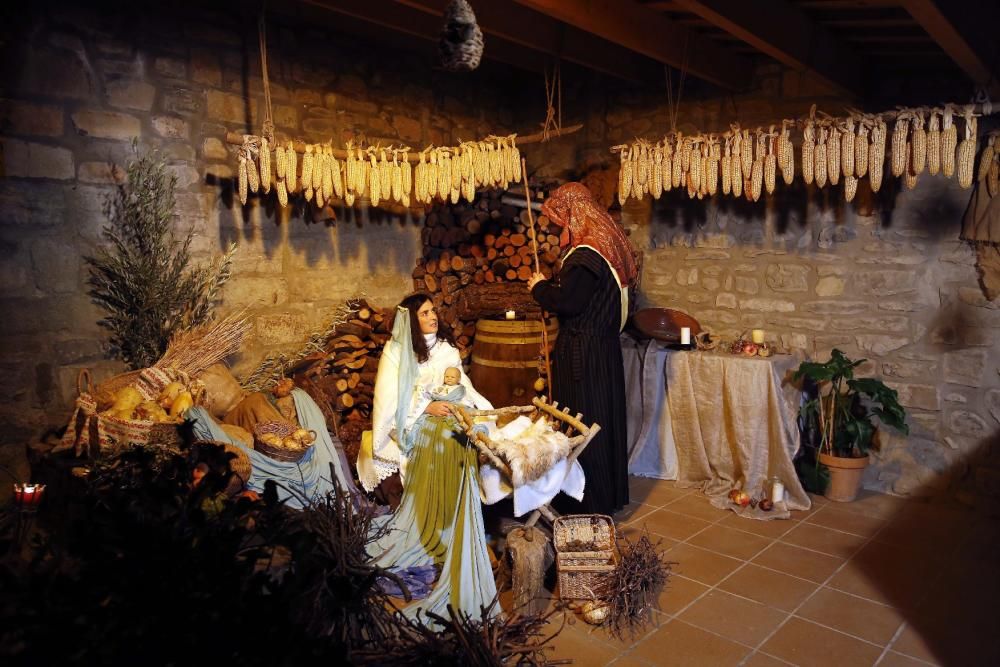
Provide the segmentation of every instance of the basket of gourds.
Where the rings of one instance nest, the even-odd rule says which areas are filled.
[[[300,428],[286,422],[271,421],[258,423],[254,428],[254,448],[262,453],[275,460],[287,462],[298,462],[313,445],[317,437],[316,431]]]

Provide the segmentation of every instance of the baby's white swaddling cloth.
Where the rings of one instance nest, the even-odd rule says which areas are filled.
[[[512,479],[506,480],[500,471],[487,463],[480,466],[481,495],[484,503],[493,504],[513,493],[514,499],[514,514],[519,517],[549,502],[561,491],[578,500],[584,497],[585,475],[578,461],[574,460],[570,467],[567,458],[570,448],[569,440],[565,435],[551,428],[543,418],[534,423],[526,416],[520,416],[500,429],[492,422],[483,425],[511,467]]]

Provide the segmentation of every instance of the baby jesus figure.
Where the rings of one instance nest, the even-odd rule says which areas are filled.
[[[468,407],[475,407],[471,401],[463,401],[466,396],[466,388],[460,383],[461,379],[461,373],[458,367],[450,367],[445,370],[442,384],[427,389],[427,394],[430,399],[434,401],[444,401],[452,403],[459,403]]]

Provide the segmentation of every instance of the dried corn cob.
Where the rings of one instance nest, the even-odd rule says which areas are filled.
[[[429,153],[429,160],[426,166],[427,180],[427,189],[428,203],[439,196],[439,192],[438,186],[439,182],[438,154],[437,150],[432,149]]]
[[[747,178],[751,172],[753,163],[758,156],[754,156],[754,141],[750,129],[743,129],[742,134],[741,165],[742,172]]]
[[[299,187],[297,156],[293,143],[289,141],[285,151],[286,157],[285,178],[288,188],[288,193],[293,193],[298,191]]]
[[[241,204],[246,204],[248,193],[248,170],[247,159],[241,150],[238,161],[238,194]]]
[[[773,132],[767,137],[768,147],[764,160],[763,171],[764,185],[765,189],[768,194],[773,194],[776,183],[777,159],[775,152],[775,138]]]
[[[261,139],[259,152],[260,182],[264,193],[270,193],[272,180],[271,175],[271,160],[270,145],[266,138],[262,137]]]
[[[651,154],[652,174],[649,190],[653,197],[658,200],[662,194],[663,190],[662,153],[662,147],[658,142],[654,147]]]
[[[665,137],[663,140],[662,162],[663,186],[663,191],[670,191],[673,186],[673,144]]]
[[[858,129],[858,133],[855,139],[855,149],[854,172],[857,178],[861,178],[867,175],[869,166],[869,137],[868,139],[869,128],[865,119],[859,119]]]
[[[619,203],[623,206],[631,193],[632,176],[631,173],[631,161],[628,147],[622,147],[620,154],[619,185],[618,190]]]
[[[855,149],[855,132],[854,128],[855,122],[854,117],[850,116],[844,122],[844,129],[840,136],[841,150],[841,172],[845,177],[854,175]]]
[[[691,177],[691,186],[696,193],[700,190],[703,172],[701,149],[701,145],[692,144],[690,152],[689,163],[689,173]]]
[[[987,140],[986,145],[981,153],[979,165],[977,172],[977,181],[981,181],[985,180],[994,161],[995,150],[994,146],[995,142],[995,135],[991,134]]]
[[[851,202],[854,198],[856,194],[858,185],[858,179],[851,175],[846,175],[844,179],[844,194],[846,202]]]
[[[257,165],[254,162],[252,156],[248,151],[248,156],[246,160],[247,164],[247,179],[249,190],[250,192],[254,193],[258,192],[260,185],[258,169]]]
[[[522,171],[521,158],[520,152],[516,144],[516,135],[511,135],[511,157],[513,169],[513,181],[520,183],[523,177]]]
[[[460,190],[463,174],[463,168],[462,170],[460,155],[456,153],[455,155],[449,157],[450,168],[449,171],[451,190]],[[504,175],[504,179],[509,181],[510,170],[509,153],[505,144],[502,149],[503,162],[502,163],[502,170]]]
[[[821,188],[826,186],[827,179],[827,170],[828,166],[827,157],[827,148],[826,144],[827,132],[826,128],[818,128],[818,140],[815,148],[814,159],[814,174],[816,185]]]
[[[369,174],[370,168],[365,157],[365,152],[359,147],[356,152],[357,154],[357,160],[356,164],[357,172],[355,196],[362,197],[369,191]]]
[[[814,179],[815,155],[815,129],[813,120],[810,116],[806,121],[803,131],[803,141],[801,149],[801,159],[803,180],[807,185],[813,183]]]
[[[496,185],[501,184],[503,177],[503,173],[500,156],[500,152],[494,146],[490,153],[490,163],[492,182]]]
[[[633,155],[636,161],[635,168],[635,177],[640,186],[645,186],[649,178],[649,161],[646,146],[644,142],[634,143]]]
[[[641,200],[644,196],[645,192],[645,186],[639,183],[637,176],[637,171],[639,168],[639,160],[638,153],[640,152],[637,146],[633,148],[632,155],[633,155],[632,174],[632,185],[631,196],[637,200]]]
[[[384,149],[381,149],[379,155],[378,166],[380,171],[379,176],[380,184],[382,187],[381,198],[386,199],[390,198],[392,178],[392,165],[388,158]]]
[[[827,176],[830,184],[834,186],[838,184],[841,172],[841,157],[840,132],[834,123],[831,123],[830,132],[827,142]]]
[[[425,203],[427,197],[426,174],[426,151],[419,151],[418,162],[413,172],[414,186],[414,194],[418,203]]]
[[[875,121],[875,125],[872,130],[872,139],[869,152],[869,180],[871,188],[873,192],[878,192],[880,188],[885,168],[885,152],[888,130],[885,121],[878,117]]]
[[[709,156],[705,161],[706,167],[706,171],[704,180],[706,185],[705,189],[708,195],[714,196],[718,189],[720,157],[717,155],[719,148],[719,143],[714,139],[709,146]]]
[[[323,176],[326,165],[325,155],[323,151],[323,147],[315,144],[314,148],[312,170],[312,186],[315,191],[322,191],[323,185]]]
[[[995,156],[994,160],[989,170],[986,181],[988,194],[992,197],[997,196],[1000,191],[1000,156]]]
[[[739,197],[743,194],[744,184],[744,177],[742,173],[742,159],[738,156],[734,154],[731,159],[731,192],[734,197]],[[739,142],[742,143],[742,137]]]
[[[916,175],[921,174],[925,168],[927,160],[927,133],[925,127],[924,109],[917,109],[912,113],[914,114],[911,126],[911,148],[912,152],[911,161],[911,170]]]
[[[339,198],[343,198],[344,188],[343,176],[340,163],[332,153],[332,146],[331,149],[331,157],[330,155],[331,173],[333,184],[334,194]]]
[[[275,146],[274,160],[276,180],[283,180],[286,176],[287,156],[284,147],[279,144]]]
[[[915,188],[919,178],[918,174],[914,173],[912,163],[912,152],[907,154],[905,167],[903,175],[903,182],[905,190],[911,190]]]
[[[749,195],[753,202],[758,201],[761,194],[763,182],[764,152],[763,148],[764,142],[764,136],[762,131],[758,128],[757,133],[757,147],[754,160],[751,166]]]
[[[313,145],[306,144],[302,162],[302,176],[301,174],[302,187],[311,190],[313,185],[314,149]],[[311,200],[311,197],[306,198]]]
[[[285,182],[283,179],[276,182],[275,187],[279,204],[283,207],[287,207],[288,203],[288,194]],[[279,153],[284,153],[284,149],[280,146],[275,150]]]
[[[940,161],[941,171],[944,176],[949,178],[953,176],[955,169],[955,155],[957,144],[957,128],[954,123],[953,118],[953,109],[951,104],[945,106],[943,114],[940,148]]]
[[[393,151],[393,155],[390,170],[390,184],[391,182],[390,193],[391,199],[401,203],[403,197],[402,186],[402,172],[399,164],[397,151]]]
[[[346,206],[351,207],[354,205],[355,199],[355,194],[351,191],[346,191],[344,198]]]
[[[722,193],[728,196],[731,192],[731,173],[732,167],[731,144],[731,139],[728,135],[724,139],[725,143],[720,165],[721,171]]]
[[[408,151],[403,151],[403,159],[400,166],[401,168],[402,192],[405,198],[408,200],[413,188],[413,176],[412,167],[409,161]]]
[[[938,109],[931,109],[929,117],[927,135],[927,170],[930,175],[935,175],[939,172],[941,163],[941,137],[939,113]]]
[[[681,140],[681,148],[680,152],[681,156],[681,170],[686,173],[690,170],[690,162],[692,150],[692,140],[686,137]]]
[[[446,199],[452,190],[452,162],[450,152],[446,149],[442,149],[438,161],[438,167],[439,171],[438,180],[438,191],[442,199]],[[494,180],[499,183],[502,179],[502,166],[500,160],[500,153],[499,149],[495,149],[496,163],[499,170],[499,177]]]
[[[909,112],[904,111],[899,113],[897,116],[892,135],[891,160],[891,172],[893,176],[898,177],[902,176],[906,169],[907,141],[909,129]]]
[[[369,156],[370,161],[369,174],[369,197],[372,205],[377,207],[382,197],[381,170],[377,162],[374,152],[371,152]]]
[[[323,162],[322,185],[322,191],[324,199],[328,200],[334,195],[333,174],[333,162],[334,158],[332,152],[332,146],[327,145],[323,147]]]
[[[965,119],[965,131],[964,138],[958,147],[957,158],[958,184],[963,188],[971,187],[975,173],[975,159],[977,139],[977,122],[973,112],[974,106],[966,106]]]
[[[353,193],[356,188],[357,171],[356,166],[356,159],[354,154],[352,142],[348,142],[346,149],[347,155],[345,159],[345,187],[348,193]]]

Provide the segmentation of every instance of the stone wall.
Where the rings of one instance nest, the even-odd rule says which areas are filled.
[[[237,373],[250,369],[269,351],[299,349],[310,333],[325,327],[337,305],[362,292],[377,304],[391,304],[413,288],[410,273],[421,252],[422,211],[339,208],[337,221],[319,220],[299,206],[276,211],[273,196],[240,206],[230,189],[235,160],[226,132],[260,131],[263,97],[255,20],[190,9],[190,3],[157,10],[145,4],[111,13],[72,7],[27,11],[6,29],[19,37],[5,42],[0,113],[3,177],[0,181],[0,365],[9,389],[0,396],[0,441],[23,441],[44,428],[64,424],[76,393],[75,380],[80,368],[93,368],[96,380],[120,371],[122,366],[105,358],[99,310],[87,299],[85,255],[101,242],[104,201],[123,178],[134,136],[141,150],[161,150],[178,178],[176,230],[195,230],[194,259],[207,262],[234,241],[238,244],[235,267],[220,313],[246,307],[255,325],[245,352],[236,362]],[[337,142],[359,136],[373,143],[444,144],[514,128],[517,103],[505,81],[488,69],[461,77],[436,71],[428,58],[368,44],[363,39],[334,33],[328,26],[277,19],[269,24],[269,59],[274,121],[278,138]]]
[[[961,218],[971,194],[952,180],[924,175],[914,191],[896,191],[895,179],[888,179],[874,205],[843,203],[842,185],[819,191],[801,184],[786,189],[780,179],[776,194],[754,204],[726,197],[690,201],[684,193],[665,193],[660,201],[629,202],[623,209],[623,220],[644,256],[642,295],[644,304],[677,308],[693,314],[707,328],[731,337],[751,328],[765,328],[770,339],[825,361],[835,346],[854,358],[868,358],[862,370],[897,389],[912,431],[909,437],[891,437],[866,474],[868,488],[904,494],[929,492],[965,475],[968,462],[985,454],[1000,422],[1000,304],[987,302],[979,288],[973,249],[958,239]],[[752,96],[692,102],[682,105],[678,118],[681,131],[722,131],[738,118],[748,127],[806,113],[813,102],[836,114],[845,104],[816,90],[804,90],[796,76],[763,72]],[[669,117],[661,102],[644,96],[622,94],[587,118],[589,142],[581,150],[579,162],[608,162],[607,147],[640,136],[652,137],[669,129]]]

